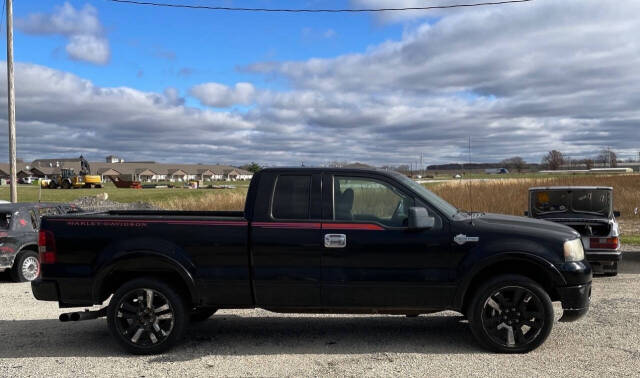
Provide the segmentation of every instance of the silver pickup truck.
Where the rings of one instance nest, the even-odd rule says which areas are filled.
[[[533,218],[541,219],[563,224],[572,227],[581,234],[586,258],[592,266],[594,274],[600,274],[611,276],[617,275],[619,262],[621,258],[620,232],[616,216],[619,216],[619,212],[613,210],[613,188],[609,187],[583,186],[559,186],[555,187],[534,187],[529,189],[529,209],[525,214]]]

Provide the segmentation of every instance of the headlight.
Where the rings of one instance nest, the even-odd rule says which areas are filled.
[[[569,241],[564,242],[564,253],[565,261],[570,262],[580,261],[584,260],[584,249],[581,240],[580,238]]]

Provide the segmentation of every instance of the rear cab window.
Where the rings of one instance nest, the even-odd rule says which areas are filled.
[[[274,219],[283,220],[306,220],[310,219],[311,209],[311,184],[312,180],[310,175],[280,175],[277,179],[274,190],[272,204],[271,214]]]

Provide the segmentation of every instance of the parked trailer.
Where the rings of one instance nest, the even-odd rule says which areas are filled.
[[[107,176],[114,184],[117,188],[125,188],[142,189],[142,187],[141,182],[137,181],[134,181],[124,180],[116,176],[117,177],[111,176]]]

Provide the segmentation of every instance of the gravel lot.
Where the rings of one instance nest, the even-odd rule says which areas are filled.
[[[585,320],[575,323],[556,323],[551,336],[543,346],[530,354],[512,356],[487,353],[477,346],[461,318],[452,312],[414,318],[391,316],[344,316],[279,315],[260,310],[222,311],[207,322],[192,327],[183,343],[165,355],[144,357],[124,355],[110,338],[104,319],[74,323],[60,323],[57,319],[60,311],[55,303],[35,301],[27,284],[15,284],[2,277],[0,283],[0,374],[4,376],[207,376],[358,375],[381,376],[575,376],[639,376],[640,365],[640,252],[630,252],[625,257],[619,277],[595,279],[592,297],[592,309]]]

